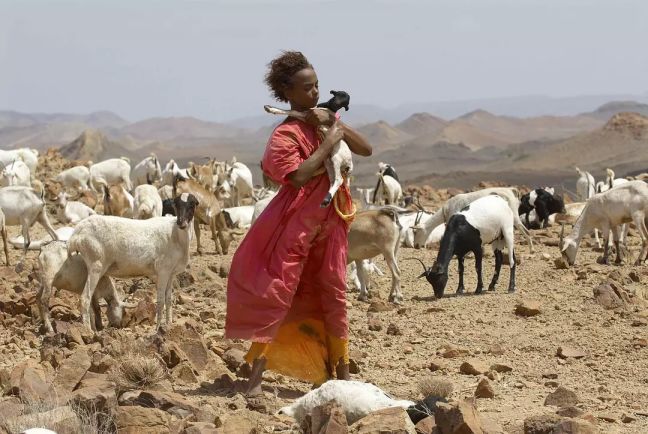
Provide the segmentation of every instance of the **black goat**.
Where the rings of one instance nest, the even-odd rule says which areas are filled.
[[[558,195],[552,194],[544,189],[536,189],[522,196],[518,212],[519,215],[525,215],[525,222],[527,227],[530,227],[529,217],[529,213],[535,209],[537,218],[542,228],[546,228],[548,225],[549,216],[555,213],[566,213],[563,199]]]

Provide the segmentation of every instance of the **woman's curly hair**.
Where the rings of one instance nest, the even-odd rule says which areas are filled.
[[[268,69],[264,81],[271,91],[274,97],[279,101],[288,102],[283,92],[286,87],[290,86],[293,75],[302,69],[313,68],[304,55],[298,51],[282,51],[281,55],[271,61],[268,65]]]

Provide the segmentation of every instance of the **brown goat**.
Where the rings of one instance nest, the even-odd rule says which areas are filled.
[[[126,190],[122,184],[114,184],[109,187],[103,184],[104,196],[103,204],[104,206],[104,215],[108,215],[131,218],[133,215],[134,199]]]
[[[202,254],[200,238],[200,223],[209,225],[217,254],[227,254],[230,244],[234,239],[234,235],[239,235],[243,233],[232,231],[228,228],[219,202],[217,198],[197,181],[192,179],[187,179],[177,176],[174,180],[173,190],[175,197],[183,193],[189,193],[194,195],[198,200],[199,204],[196,210],[194,220],[194,228],[196,236],[197,246],[197,253]]]

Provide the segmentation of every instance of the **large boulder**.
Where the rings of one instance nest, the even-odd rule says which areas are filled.
[[[441,434],[483,434],[480,417],[474,405],[471,401],[465,400],[454,404],[450,404],[441,402],[437,403],[437,407],[435,413],[435,420]]]
[[[355,422],[350,428],[349,432],[355,434],[371,434],[375,433],[388,434],[416,434],[415,427],[404,408],[398,407],[393,407],[376,411]]]
[[[52,384],[54,391],[60,396],[66,396],[75,389],[78,384],[92,365],[92,361],[85,348],[83,347],[78,347],[76,351],[71,356],[64,360],[59,368]]]
[[[11,394],[18,395],[30,400],[42,400],[47,399],[50,395],[50,387],[47,382],[47,374],[44,367],[32,359],[28,359],[19,364],[12,370],[9,381],[9,391]]]
[[[169,414],[161,410],[153,408],[146,408],[138,406],[129,406],[121,407],[121,406],[116,409],[115,421],[119,434],[170,434],[169,426],[171,419]]]

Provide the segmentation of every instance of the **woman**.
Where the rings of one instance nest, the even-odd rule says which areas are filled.
[[[348,330],[345,291],[348,223],[332,205],[325,208],[319,207],[329,188],[329,180],[323,166],[333,147],[339,140],[344,139],[353,153],[364,156],[371,156],[371,146],[352,129],[337,119],[333,111],[313,110],[319,99],[318,79],[313,67],[301,52],[287,51],[269,63],[265,81],[277,100],[289,103],[292,110],[307,111],[306,122],[288,117],[274,130],[267,144],[262,163],[264,174],[283,186],[252,227],[234,255],[228,280],[226,330],[225,337],[252,340],[252,345],[245,359],[253,366],[245,391],[248,397],[262,395],[261,385],[262,373],[266,368],[319,385],[336,374],[338,379],[349,379]],[[322,125],[329,128],[322,139],[317,128]]]

